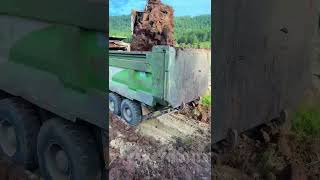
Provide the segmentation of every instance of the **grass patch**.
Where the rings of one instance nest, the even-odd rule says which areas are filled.
[[[305,108],[294,114],[294,115],[292,123],[292,131],[296,133],[298,137],[302,138],[311,137],[320,137],[320,109],[314,108]]]
[[[259,158],[257,159],[261,159],[258,162],[257,166],[262,175],[265,177],[267,176],[269,172],[271,172],[275,169],[276,163],[275,159],[276,155],[276,153],[274,149],[270,149],[269,147],[269,149],[261,154],[259,154]]]
[[[205,106],[209,106],[207,107],[211,106],[211,100],[212,96],[210,95],[206,95],[202,97],[201,96],[201,100],[200,103]]]

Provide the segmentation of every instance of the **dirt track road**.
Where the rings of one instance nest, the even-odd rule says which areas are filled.
[[[110,149],[109,147],[111,161],[109,165],[110,169],[109,179],[124,179],[129,176],[135,178],[144,177],[144,179],[160,178],[169,179],[179,178],[196,179],[211,179],[210,130],[210,125],[188,118],[184,115],[175,113],[176,114],[168,114],[143,122],[138,127],[130,127],[124,124],[118,119],[114,117],[110,117]]]

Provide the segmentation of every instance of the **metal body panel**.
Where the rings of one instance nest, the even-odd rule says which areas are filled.
[[[138,53],[134,54],[130,54],[126,53],[125,54],[118,52],[110,52],[109,55],[109,65],[112,66],[117,67],[130,69],[140,71],[147,72],[151,72],[151,68],[149,63],[147,61],[147,54]]]
[[[100,31],[107,31],[107,1],[101,0],[67,0],[69,1],[61,0],[27,0],[29,1],[21,0],[2,0],[0,8],[0,15],[10,15],[30,18],[37,19],[42,21],[46,21],[59,24],[63,24],[77,26],[88,29]]]
[[[10,16],[0,16],[0,26],[5,28],[0,28],[0,38],[6,38],[6,41],[0,41],[0,89],[5,91],[12,95],[19,96],[27,100],[64,118],[74,121],[80,119],[87,121],[100,127],[106,129],[106,124],[107,104],[105,101],[107,85],[107,78],[106,71],[107,63],[105,59],[105,54],[107,43],[106,39],[101,39],[102,33],[95,31],[89,31],[73,26],[56,24],[52,24],[45,22]]]
[[[121,95],[129,99],[133,100],[137,100],[150,106],[154,106],[156,103],[156,102],[153,96],[149,93],[144,91],[138,90],[134,90],[130,89],[129,85],[125,83],[120,83],[113,80],[112,80],[115,75],[125,70],[124,68],[112,67],[109,63],[109,90],[116,93]]]
[[[208,88],[210,65],[211,61],[211,53],[209,50],[201,49],[186,49],[182,50],[178,48],[175,53],[176,54],[172,54],[172,59],[169,63],[168,68],[167,82],[166,99],[173,107],[177,107],[181,105],[181,103],[188,103],[196,99],[205,93]]]
[[[86,93],[79,92],[65,87],[64,85],[55,75],[29,67],[9,62],[0,64],[0,88],[5,91],[13,95],[21,97],[38,106],[54,113],[68,120],[75,121],[79,118],[85,120],[102,128],[106,129],[107,118],[104,116],[107,112],[105,98],[106,94],[99,92],[94,92],[94,91]]]
[[[310,85],[310,63],[309,59],[310,47],[310,42],[316,21],[315,10],[315,1],[288,0],[242,1],[232,0],[230,1],[215,1],[213,6],[216,13],[214,24],[215,37],[214,44],[215,50],[213,60],[213,83],[214,81],[213,93],[215,98],[213,109],[214,118],[213,125],[213,138],[214,142],[219,141],[226,137],[228,129],[234,129],[240,132],[244,131],[269,121],[278,117],[281,111],[287,109],[293,109],[301,99],[304,89]]]
[[[29,33],[48,27],[50,24],[45,22],[30,20],[25,21],[24,19],[12,16],[2,15],[0,15],[0,23],[1,27],[0,32],[0,57],[3,57],[3,61],[0,61],[1,62],[6,61],[8,60],[10,51],[13,45],[18,41]]]
[[[167,46],[154,46],[152,52],[113,52],[109,53],[110,58],[109,71],[109,90],[117,93],[127,98],[139,101],[150,106],[162,105],[165,106],[178,107],[183,103],[187,103],[192,101],[204,94],[208,87],[208,83],[210,63],[210,50],[187,50],[177,49]]]

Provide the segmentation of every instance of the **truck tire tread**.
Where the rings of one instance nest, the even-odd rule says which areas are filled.
[[[114,114],[119,115],[121,114],[121,96],[115,93],[111,92],[109,94],[109,98],[112,98],[115,102],[115,109]]]
[[[37,163],[36,150],[37,142],[36,144],[38,134],[41,124],[36,112],[31,105],[18,98],[6,98],[8,99],[4,99],[0,100],[0,106],[7,106],[11,111],[15,113],[17,119],[21,120],[18,124],[23,126],[23,136],[22,134],[25,143],[21,146],[22,150],[21,151],[25,153],[21,155],[20,154],[20,159],[17,155],[17,159],[12,159],[18,163],[20,163],[27,169],[32,169],[36,168],[38,164]],[[17,134],[21,132],[16,132],[16,134]],[[23,156],[22,160],[21,156]]]
[[[46,143],[46,138],[52,138],[52,131],[55,136],[62,138],[54,138],[55,141],[64,141],[69,143],[67,144],[72,144],[72,146],[64,147],[66,151],[72,151],[72,155],[77,155],[77,159],[73,161],[77,161],[77,166],[74,174],[77,180],[91,179],[96,180],[95,177],[98,176],[93,174],[101,174],[100,170],[101,170],[100,166],[99,157],[99,152],[97,148],[97,143],[94,137],[89,128],[85,126],[76,124],[59,118],[54,118],[47,121],[40,131],[38,139],[38,153],[40,168],[42,173],[46,178],[46,171],[43,166],[44,160],[41,154],[41,152],[44,147]]]
[[[142,119],[142,112],[140,104],[138,102],[132,101],[128,99],[124,99],[121,104],[121,113],[123,108],[123,107],[126,103],[128,105],[131,110],[133,115],[131,116],[133,117],[131,122],[126,122],[129,123],[131,125],[137,125]]]

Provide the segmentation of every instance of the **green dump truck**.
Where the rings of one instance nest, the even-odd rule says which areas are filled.
[[[19,0],[9,1],[0,2],[0,147],[0,151],[16,162],[31,170],[39,167],[42,175],[47,180],[61,180],[68,179],[77,180],[106,179],[104,168],[103,143],[104,131],[107,127],[107,103],[105,102],[107,85],[107,66],[106,55],[107,51],[106,24],[106,3],[101,1],[100,6],[98,1],[40,1],[32,0],[27,2]]]
[[[176,108],[186,103],[196,100],[208,90],[209,77],[210,67],[211,51],[203,49],[178,49],[168,46],[154,46],[151,52],[143,52],[109,51],[109,110],[113,113],[119,115],[130,125],[136,125],[146,116],[155,111],[170,108]]]

